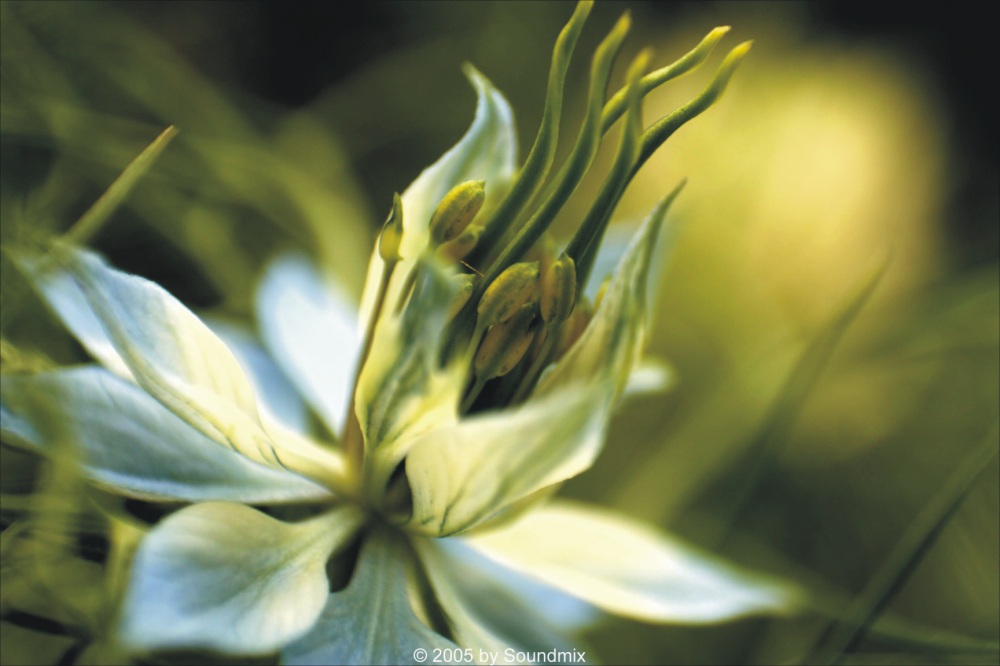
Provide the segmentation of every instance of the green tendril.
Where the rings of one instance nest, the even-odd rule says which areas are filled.
[[[537,211],[525,224],[486,271],[483,283],[488,285],[507,268],[521,258],[547,230],[553,220],[579,184],[596,155],[600,140],[600,124],[603,102],[612,67],[631,24],[630,17],[626,12],[599,46],[592,59],[588,114],[581,129],[572,153],[547,191],[543,202]]]
[[[641,96],[644,97],[661,85],[688,72],[692,71],[705,62],[720,41],[730,30],[730,26],[720,26],[710,31],[696,47],[673,63],[644,76],[640,82]],[[626,110],[626,89],[622,88],[605,104],[602,119],[602,132],[606,133]]]
[[[640,84],[642,75],[651,57],[651,50],[645,49],[634,59],[628,70],[626,91],[627,109],[624,130],[613,166],[594,203],[567,247],[566,252],[576,262],[578,279],[577,284],[578,294],[582,291],[593,263],[593,257],[599,244],[612,212],[631,177],[634,165],[639,152],[642,129],[641,105],[642,97]]]
[[[584,24],[593,6],[592,0],[578,3],[572,16],[561,32],[554,47],[548,82],[547,94],[541,122],[535,141],[523,166],[517,175],[510,189],[494,211],[472,256],[472,262],[481,260],[486,252],[503,236],[537,192],[547,176],[553,162],[558,141],[559,128],[565,80],[571,58]]]
[[[734,47],[727,55],[713,79],[701,94],[687,104],[653,124],[643,133],[640,154],[633,171],[637,171],[662,144],[679,128],[712,106],[724,91],[737,68],[753,45],[751,40]]]

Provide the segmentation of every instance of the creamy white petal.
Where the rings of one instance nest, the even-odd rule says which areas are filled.
[[[575,382],[587,382],[598,376],[613,378],[616,385],[616,394],[620,394],[641,354],[646,325],[647,287],[652,259],[660,229],[672,198],[668,197],[656,207],[637,232],[623,255],[600,304],[587,328],[571,349],[542,377],[533,395],[544,395],[564,385]]]
[[[179,416],[218,444],[235,450],[253,461],[274,467],[288,468],[326,484],[341,462],[319,446],[287,448],[274,441],[262,428],[251,384],[231,352],[195,315],[159,286],[143,278],[112,269],[94,254],[66,246],[59,246],[48,258],[40,273],[67,272],[78,286],[94,316],[99,320],[118,354],[126,364],[139,385]]]
[[[134,559],[132,577],[124,599],[120,632],[121,640],[134,651],[174,648],[210,649],[232,654],[259,654],[274,651],[307,633],[318,619],[329,594],[325,565],[332,552],[348,543],[361,523],[361,514],[354,508],[342,508],[298,524],[284,523],[246,506],[226,503],[205,503],[188,507],[164,519],[142,542]]]
[[[713,623],[753,614],[793,611],[798,603],[798,594],[795,589],[776,580],[722,562],[647,525],[612,512],[572,502],[556,501],[525,515],[518,521],[504,528],[467,537],[465,541],[492,559],[581,598],[612,613],[649,621],[691,624]]]
[[[646,357],[639,361],[630,373],[623,391],[623,397],[632,398],[666,391],[674,382],[674,372],[670,365],[659,359]]]
[[[389,291],[388,303],[396,302],[414,262],[426,246],[430,217],[445,194],[457,184],[470,180],[484,180],[486,184],[486,199],[481,216],[497,203],[507,189],[514,173],[517,143],[513,114],[507,101],[488,79],[472,67],[467,65],[466,73],[477,94],[477,106],[474,121],[460,141],[433,164],[422,172],[402,195],[404,233],[400,250],[403,260],[397,267]],[[363,297],[361,322],[367,322],[373,309],[384,266],[376,248],[372,255]]]
[[[373,490],[383,488],[416,438],[421,434],[458,420],[457,408],[466,370],[454,364],[444,369],[438,366],[441,334],[453,293],[453,285],[431,265],[425,265],[423,277],[416,283],[409,307],[381,320],[374,345],[358,381],[356,412],[365,443],[366,481]]]
[[[458,423],[434,430],[420,437],[409,450],[406,460],[406,471],[413,494],[413,514],[409,528],[433,537],[454,534],[485,520],[520,499],[542,488],[576,475],[591,465],[601,445],[608,414],[608,386],[599,383],[589,387],[578,386],[555,393],[515,409],[465,419]]]
[[[127,365],[120,357],[99,318],[95,315],[79,285],[68,272],[54,269],[46,259],[34,256],[14,255],[15,260],[29,278],[36,289],[50,308],[73,335],[94,358],[114,373],[125,378],[132,379],[132,374]]]
[[[331,499],[330,491],[291,472],[256,464],[235,452],[218,446],[132,383],[94,365],[33,375],[0,377],[0,431],[44,453],[52,448],[44,424],[37,424],[37,418],[57,418],[73,438],[88,476],[98,484],[123,495],[151,500],[184,501],[226,500],[248,503],[263,503]]]
[[[420,252],[426,239],[430,217],[440,201],[455,185],[468,180],[485,180],[487,203],[483,206],[495,205],[508,186],[514,174],[517,144],[513,113],[507,101],[488,79],[469,64],[464,71],[477,94],[476,114],[472,124],[460,141],[433,164],[424,170],[401,196],[404,210],[404,237],[401,252],[405,257],[411,257]]]
[[[514,600],[510,603],[518,609],[531,608],[538,617],[525,617],[517,613],[504,613],[505,621],[511,624],[511,635],[525,641],[528,636],[543,635],[550,639],[562,632],[567,636],[576,634],[608,616],[595,606],[577,597],[506,566],[486,556],[466,542],[466,536],[436,540],[447,561],[449,570],[456,574],[468,574],[462,584],[463,594],[480,600],[483,605],[494,605],[490,601],[500,597]],[[535,631],[522,625],[537,625],[539,619],[545,619]],[[549,640],[537,643],[543,647]],[[498,617],[498,625],[504,622]]]
[[[607,276],[611,276],[615,274],[629,246],[637,228],[626,224],[612,224],[606,231],[597,250],[590,278],[584,292],[589,298],[593,300]]]
[[[287,665],[326,664],[389,665],[414,663],[414,652],[419,648],[426,650],[430,660],[435,658],[434,650],[454,650],[457,646],[422,624],[412,611],[407,591],[406,570],[410,550],[402,536],[387,529],[373,531],[367,535],[348,588],[330,595],[322,614],[312,630],[282,651],[282,663]]]
[[[357,304],[335,285],[326,281],[306,256],[290,254],[280,257],[268,265],[257,293],[257,316],[262,337],[276,360],[297,385],[305,397],[331,430],[340,435],[343,423],[360,348],[357,318]]]
[[[203,320],[234,354],[251,383],[258,400],[258,408],[263,419],[273,419],[288,428],[305,433],[309,427],[309,412],[300,395],[283,370],[267,352],[250,329],[235,322],[212,316],[201,316]]]
[[[479,658],[485,653],[501,654],[500,663],[524,663],[502,659],[507,654],[528,651],[568,650],[579,646],[571,645],[564,633],[552,625],[546,612],[555,609],[549,605],[532,605],[527,603],[520,592],[507,586],[505,581],[479,569],[475,556],[452,539],[415,539],[413,543],[422,560],[438,601],[444,610],[450,628],[461,648],[470,648],[477,663],[489,663]]]

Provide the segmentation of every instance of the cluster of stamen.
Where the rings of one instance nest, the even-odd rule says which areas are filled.
[[[671,65],[646,74],[650,53],[642,51],[629,67],[624,88],[605,98],[612,66],[631,24],[627,12],[596,49],[591,64],[587,114],[568,158],[555,175],[549,178],[557,143],[564,83],[570,57],[592,3],[581,2],[555,44],[542,125],[527,159],[503,195],[485,207],[490,184],[478,180],[459,183],[444,196],[427,222],[429,237],[425,248],[409,264],[409,271],[393,305],[383,303],[394,270],[400,262],[403,211],[398,194],[379,240],[379,253],[384,264],[381,285],[368,328],[362,363],[368,354],[375,325],[387,306],[401,312],[411,298],[420,275],[430,261],[448,266],[456,291],[441,338],[440,364],[466,363],[467,377],[459,408],[462,414],[519,403],[529,396],[547,367],[558,360],[584,332],[596,308],[583,294],[608,222],[627,184],[650,156],[677,129],[709,107],[717,99],[751,44],[743,42],[728,54],[711,83],[691,101],[645,128],[642,121],[642,100],[652,89],[702,64],[729,28],[715,28],[697,47]],[[614,163],[583,220],[565,248],[559,251],[547,230],[588,171],[605,133],[624,116],[623,128]]]

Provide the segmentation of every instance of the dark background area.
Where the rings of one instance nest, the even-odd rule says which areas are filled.
[[[312,102],[332,87],[347,83],[368,64],[396,51],[442,40],[460,42],[470,33],[481,29],[480,21],[489,20],[489,2],[185,2],[126,2],[119,6],[164,37],[204,73],[226,87],[242,91],[282,107],[294,108]],[[947,228],[958,251],[955,266],[968,268],[1000,258],[1000,177],[996,117],[1000,117],[995,67],[995,18],[986,2],[952,2],[948,6],[894,2],[830,2],[798,3],[795,9],[805,21],[806,39],[834,40],[847,45],[873,41],[904,54],[940,92],[949,121],[946,130],[952,149],[949,166],[952,178],[945,214]],[[677,20],[751,12],[788,11],[787,3],[663,2],[607,2],[594,9],[611,15],[629,8],[635,16],[637,29],[652,21],[668,25]],[[373,181],[386,175],[377,168],[367,168],[366,158],[355,156],[362,185],[371,197],[380,199],[398,185],[381,185]],[[523,115],[522,135],[529,135],[535,128],[530,111]],[[399,175],[416,173],[423,163],[418,161],[398,167]],[[525,22],[533,20],[537,3],[524,3]],[[442,149],[454,139],[450,133],[439,138]],[[526,74],[543,81],[544,70]]]

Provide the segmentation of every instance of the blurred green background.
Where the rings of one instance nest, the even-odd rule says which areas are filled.
[[[997,106],[991,21],[984,4],[952,3],[946,9],[879,3],[607,3],[597,5],[581,40],[565,106],[566,138],[581,121],[588,54],[623,10],[633,11],[634,27],[618,69],[644,45],[654,46],[657,66],[681,56],[715,25],[734,26],[723,47],[754,38],[755,46],[721,102],[670,140],[636,178],[618,212],[626,230],[683,176],[691,180],[672,215],[681,226],[660,278],[648,350],[671,364],[676,379],[668,394],[638,399],[622,408],[596,468],[566,486],[566,494],[617,506],[739,562],[795,578],[815,588],[838,612],[861,591],[961,464],[982,447],[996,446],[1000,416],[1000,319]],[[550,45],[573,8],[568,2],[357,2],[353,3],[145,2],[0,2],[0,166],[0,242],[13,243],[66,229],[165,125],[176,124],[182,132],[130,199],[91,243],[119,266],[158,281],[195,309],[250,320],[256,275],[279,247],[304,247],[357,294],[375,231],[396,192],[456,141],[470,121],[475,100],[459,68],[472,61],[512,101],[525,155],[541,117]],[[888,601],[887,615],[931,640],[931,628],[996,644],[1000,619],[1000,472],[995,454]],[[691,629],[608,620],[586,638],[605,663],[782,663],[808,661],[830,621],[812,616]],[[5,259],[2,267],[5,370],[43,358],[72,363],[83,354],[40,309]],[[882,637],[857,644],[847,663],[998,663],[997,652],[938,643],[916,646]],[[677,107],[706,84],[718,54],[707,66],[649,96],[647,122]],[[24,491],[23,462],[4,447],[4,527],[13,521],[10,496]],[[847,326],[844,313],[860,288],[885,266],[871,297]],[[9,648],[29,630],[4,624],[4,664],[30,657]],[[589,203],[586,185],[562,215],[567,225]],[[599,154],[598,176],[612,156]]]

